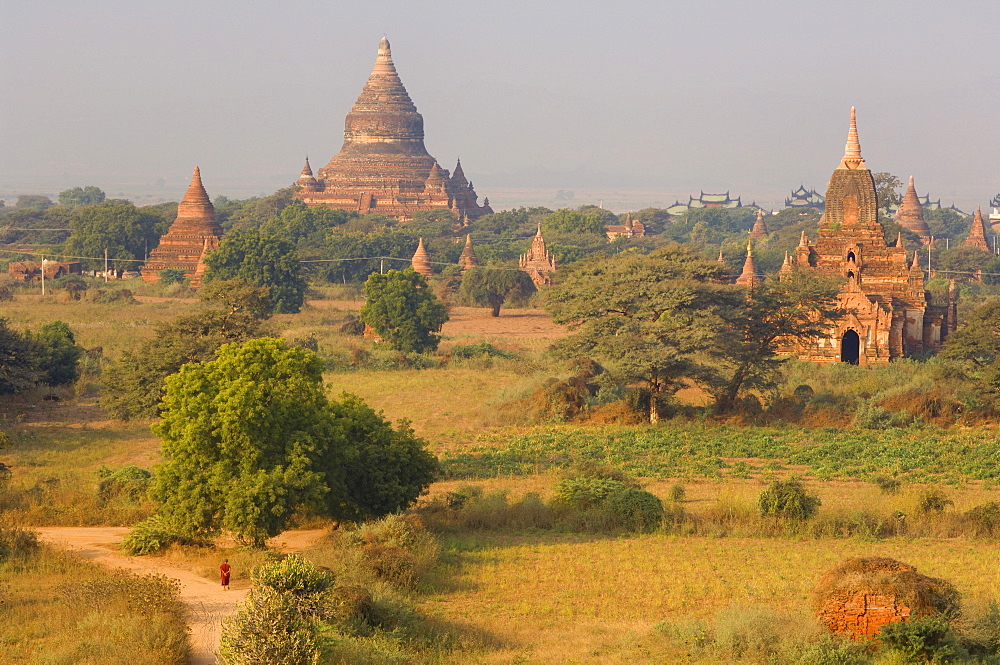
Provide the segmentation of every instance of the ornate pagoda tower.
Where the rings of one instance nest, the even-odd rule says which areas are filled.
[[[195,167],[190,185],[183,199],[178,206],[177,216],[166,234],[160,238],[158,246],[152,250],[141,271],[143,282],[153,282],[159,280],[159,271],[169,268],[183,270],[193,286],[198,287],[205,267],[203,261],[204,255],[216,248],[222,235],[222,230],[216,219],[213,206],[202,183],[199,167]]]
[[[519,268],[529,275],[536,287],[552,284],[552,274],[556,269],[556,259],[547,251],[539,222],[537,232],[527,253],[522,255],[519,259]]]
[[[425,149],[423,119],[410,98],[395,69],[388,40],[383,37],[379,44],[376,61],[370,77],[345,120],[344,141],[342,148],[314,178],[308,159],[297,184],[296,196],[308,205],[357,211],[361,214],[379,213],[403,221],[409,220],[414,212],[426,210],[452,210],[464,224],[492,211],[487,202],[480,205],[472,183],[466,179],[459,160],[452,176]]]
[[[964,246],[977,248],[988,253],[992,251],[986,236],[986,229],[982,215],[981,209],[978,205],[971,226],[969,235],[964,242]]]
[[[926,350],[936,350],[946,335],[955,328],[954,303],[936,306],[930,305],[916,251],[912,264],[900,237],[892,247],[886,243],[883,228],[877,217],[878,208],[874,179],[861,154],[855,112],[852,107],[848,138],[843,158],[831,177],[825,198],[825,213],[820,222],[819,237],[813,244],[803,233],[796,251],[793,270],[814,270],[844,279],[839,296],[839,305],[847,315],[830,326],[828,334],[808,344],[791,346],[784,349],[804,360],[861,364],[880,364]]]

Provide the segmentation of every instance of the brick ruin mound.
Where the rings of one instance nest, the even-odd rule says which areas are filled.
[[[877,635],[884,624],[941,615],[952,617],[959,615],[960,597],[958,591],[947,581],[919,574],[913,566],[885,557],[849,558],[827,572],[821,579],[815,590],[817,619],[831,631],[856,639],[864,639]]]

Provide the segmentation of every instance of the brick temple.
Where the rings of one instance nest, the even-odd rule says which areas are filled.
[[[825,199],[825,213],[821,219],[817,240],[811,241],[803,234],[794,256],[787,259],[780,273],[786,274],[796,269],[817,271],[846,279],[839,295],[839,304],[848,314],[829,328],[829,334],[807,345],[785,349],[803,360],[860,364],[881,364],[920,352],[937,350],[943,340],[958,325],[955,300],[951,296],[947,305],[932,305],[924,288],[924,276],[915,251],[911,259],[899,237],[893,246],[887,244],[877,213],[878,209],[874,179],[861,154],[854,109],[852,107],[849,133],[844,156],[831,177]]]
[[[161,236],[158,246],[152,250],[141,271],[143,282],[155,282],[160,278],[159,272],[165,269],[178,269],[184,271],[192,286],[199,286],[205,267],[203,261],[204,255],[216,248],[222,235],[222,230],[215,216],[214,208],[202,183],[199,167],[195,167],[190,185],[183,199],[179,204],[176,218],[165,235]]]
[[[388,40],[384,38],[380,41],[373,71],[345,121],[344,142],[340,151],[314,176],[307,159],[297,183],[296,197],[308,205],[356,211],[361,214],[382,214],[404,222],[410,219],[415,211],[451,210],[464,224],[492,211],[486,198],[480,205],[472,183],[467,180],[459,160],[453,174],[441,167],[424,146],[423,119],[410,98],[395,69]]]

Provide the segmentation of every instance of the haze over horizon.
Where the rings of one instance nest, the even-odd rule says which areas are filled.
[[[1000,74],[993,65],[988,28],[1000,19],[1000,6],[986,2],[770,2],[765,6],[726,0],[699,2],[512,2],[487,6],[471,3],[386,1],[363,8],[305,0],[293,4],[179,1],[157,6],[110,0],[99,9],[62,0],[11,1],[5,9],[4,36],[0,43],[0,198],[94,184],[114,196],[180,199],[195,164],[200,166],[211,197],[266,194],[295,181],[307,153],[315,170],[341,148],[344,117],[370,74],[380,36],[389,35],[398,72],[425,121],[426,147],[449,170],[460,155],[467,174],[498,209],[551,199],[559,189],[576,193],[564,206],[607,200],[612,209],[674,202],[704,189],[776,206],[800,183],[823,192],[844,148],[850,106],[857,106],[862,151],[871,170],[915,177],[918,192],[970,211],[1000,191],[1000,175],[989,150],[1000,138],[994,109],[1000,107]]]

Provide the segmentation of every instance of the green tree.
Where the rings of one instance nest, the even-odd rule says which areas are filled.
[[[166,268],[158,272],[160,284],[167,285],[184,282],[186,278],[186,274],[184,270],[175,268]]]
[[[91,269],[103,269],[105,249],[110,259],[115,259],[114,269],[120,274],[131,267],[135,267],[143,257],[147,247],[153,248],[167,228],[159,217],[142,211],[129,202],[120,200],[111,200],[98,204],[74,208],[70,222],[71,233],[64,246],[64,252],[69,256],[92,258],[79,259]]]
[[[503,303],[522,303],[537,290],[529,276],[523,271],[511,268],[476,267],[469,270],[462,278],[460,289],[460,296],[464,301],[491,308],[492,317],[498,317]]]
[[[965,323],[946,338],[939,353],[942,358],[963,361],[969,365],[974,374],[984,380],[994,392],[1000,388],[1000,298],[993,297],[987,300],[968,315]]]
[[[261,324],[258,318],[242,310],[228,311],[211,310],[201,313],[185,316],[157,326],[154,337],[133,350],[126,350],[104,370],[104,387],[99,402],[100,406],[112,416],[124,420],[155,417],[163,395],[165,377],[175,373],[186,363],[201,362],[213,359],[216,351],[223,344],[246,341],[260,334]]]
[[[84,205],[98,204],[104,202],[106,197],[105,193],[98,187],[90,185],[85,187],[77,187],[63,191],[58,194],[59,203],[64,206],[73,207]]]
[[[202,301],[221,306],[228,311],[230,317],[248,317],[253,320],[264,320],[270,317],[271,307],[269,288],[239,279],[229,280],[216,280],[208,283],[199,290],[199,297]]]
[[[372,273],[365,283],[364,289],[366,301],[360,312],[360,319],[372,328],[395,349],[405,352],[422,352],[436,350],[441,337],[437,332],[448,319],[446,308],[437,299],[427,286],[423,276],[408,268],[404,271],[390,270],[385,274]]]
[[[38,366],[39,355],[37,346],[30,337],[10,327],[7,319],[0,317],[0,395],[14,395],[31,388],[37,383],[40,377]]]
[[[567,233],[586,233],[604,236],[605,232],[604,226],[607,220],[605,216],[599,210],[575,211],[565,208],[554,211],[542,220],[542,227],[544,231],[557,231]]]
[[[900,205],[902,201],[902,196],[898,190],[903,186],[903,182],[896,176],[888,172],[877,172],[872,175],[875,184],[877,204],[879,209],[879,216],[881,221],[888,221],[889,217],[888,212],[892,207]]]
[[[79,361],[83,354],[83,349],[76,344],[74,336],[68,325],[61,321],[55,321],[42,325],[38,333],[31,335],[37,347],[39,376],[40,382],[52,386],[71,384],[79,377]]]
[[[207,255],[205,261],[207,268],[204,279],[206,285],[217,280],[228,280],[238,278],[246,282],[268,287],[274,313],[297,313],[304,302],[306,284],[300,273],[300,263],[294,247],[290,241],[280,236],[271,235],[256,229],[239,229],[224,236],[218,248]]]
[[[733,299],[726,293],[734,290],[717,283],[725,277],[724,266],[704,258],[676,243],[643,255],[629,252],[615,256],[584,261],[547,293],[546,305],[557,323],[567,324],[577,333],[559,345],[562,354],[570,356],[594,357],[603,361],[625,383],[643,382],[650,392],[649,421],[655,424],[659,418],[659,401],[682,387],[687,380],[704,375],[709,369],[703,358],[716,342],[717,334],[724,322],[721,312]]]
[[[726,325],[721,328],[715,353],[719,363],[719,380],[714,387],[717,407],[724,412],[732,409],[741,391],[747,387],[759,388],[770,387],[779,367],[786,359],[778,356],[779,344],[807,343],[827,333],[830,324],[844,314],[837,302],[839,280],[826,279],[804,271],[795,271],[783,280],[771,279],[748,293],[737,291],[739,297],[734,299],[722,310]]]
[[[167,379],[162,418],[153,429],[163,440],[164,463],[158,467],[152,495],[162,502],[158,514],[182,535],[226,529],[239,540],[257,546],[283,530],[292,514],[300,510],[344,520],[360,515],[380,516],[406,507],[429,485],[437,468],[435,459],[423,450],[424,444],[405,426],[394,429],[356,397],[346,396],[341,403],[327,401],[322,383],[323,361],[314,353],[272,337],[222,347],[213,361],[186,365]]]
[[[53,206],[53,202],[48,197],[41,195],[21,195],[17,198],[16,207],[19,209],[27,209],[44,210]]]

